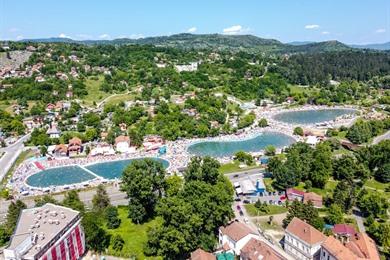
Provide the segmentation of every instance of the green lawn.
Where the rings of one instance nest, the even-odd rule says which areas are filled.
[[[364,185],[365,186],[369,188],[380,190],[384,191],[386,187],[388,187],[389,184],[382,183],[377,181],[374,179],[370,179],[366,181]]]
[[[89,105],[92,105],[93,102],[97,102],[110,95],[109,93],[104,92],[100,90],[100,87],[104,80],[104,77],[101,75],[93,77],[91,77],[87,78],[86,83],[85,81],[87,92],[88,90],[88,95],[84,97],[84,101]]]
[[[134,257],[137,259],[147,259],[143,253],[144,247],[147,241],[147,232],[148,228],[152,227],[159,223],[157,219],[156,219],[141,225],[137,225],[133,223],[127,216],[128,214],[127,207],[118,207],[119,216],[121,220],[121,224],[119,228],[115,229],[108,229],[109,234],[114,235],[118,234],[124,239],[125,243],[121,252],[117,252],[113,250],[111,244],[108,250],[108,254],[110,255],[127,258]],[[148,258],[151,259],[160,259],[158,258]]]
[[[241,168],[239,167],[240,163],[237,161],[232,162],[234,163],[229,163],[221,165],[221,166],[219,169],[220,172],[224,174],[232,173],[233,172],[237,172],[246,171],[246,170],[259,168],[260,169],[261,167],[256,165],[250,166],[244,167],[246,168]]]
[[[268,212],[259,211],[254,205],[255,204],[246,204],[244,206],[247,212],[250,216],[261,216],[272,215],[281,214],[287,212],[287,208],[283,206],[271,205],[267,205],[268,211]]]
[[[109,98],[105,101],[105,104],[109,104],[107,105],[113,104],[117,104],[121,102],[130,101],[134,99],[134,97],[133,95],[124,93],[125,94],[119,94],[115,96],[113,96]]]
[[[263,178],[264,183],[266,190],[266,191],[271,192],[275,191],[275,190],[272,185],[273,181],[273,179],[271,178]]]
[[[308,192],[314,192],[324,197],[324,196],[332,194],[338,182],[332,179],[328,180],[323,189],[316,188],[312,188],[306,191]],[[303,182],[300,182],[298,186],[294,187],[296,189],[303,191],[305,191],[304,184]]]

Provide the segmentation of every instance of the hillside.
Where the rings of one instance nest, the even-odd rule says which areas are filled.
[[[115,44],[119,45],[128,44],[139,44],[143,45],[147,44],[164,47],[171,47],[189,49],[206,49],[226,50],[255,52],[278,53],[310,53],[347,50],[352,48],[340,42],[335,41],[301,44],[300,45],[286,44],[274,39],[266,39],[251,35],[232,35],[210,34],[192,34],[184,33],[167,36],[148,37],[139,39],[130,39],[126,38],[110,40],[93,40],[79,41],[66,38],[31,39],[23,40],[25,42],[56,42],[75,43],[91,45],[102,44]]]
[[[365,49],[383,50],[390,50],[390,42],[386,42],[386,43],[373,44],[359,45],[349,45],[354,48]]]

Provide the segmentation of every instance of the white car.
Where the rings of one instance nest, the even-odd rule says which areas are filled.
[[[244,221],[245,223],[249,223],[248,217],[247,219],[245,216]]]

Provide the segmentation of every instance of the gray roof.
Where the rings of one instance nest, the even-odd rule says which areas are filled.
[[[69,223],[79,217],[79,212],[66,207],[56,205],[48,203],[43,206],[24,210],[21,213],[15,230],[7,250],[15,250],[19,252],[26,258],[35,256],[40,250],[40,248],[44,248],[55,236],[66,228]],[[32,247],[32,241],[36,239],[36,244]]]

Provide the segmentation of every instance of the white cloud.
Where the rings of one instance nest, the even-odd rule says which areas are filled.
[[[196,27],[192,27],[188,29],[187,32],[190,33],[194,33],[198,30],[197,29]]]
[[[109,39],[110,37],[111,36],[107,34],[103,34],[98,37],[101,39]]]
[[[240,25],[236,25],[223,29],[223,34],[230,35],[235,35],[245,33],[250,31],[250,29],[248,28],[244,28]]]
[[[71,38],[69,36],[63,33],[61,33],[61,35],[60,33],[58,37],[61,38]]]
[[[378,28],[380,29],[375,30],[375,33],[385,33],[386,31],[386,29],[382,28]]]
[[[316,29],[320,28],[320,26],[316,24],[310,24],[308,25],[307,26],[306,24],[305,29]]]
[[[18,35],[16,38],[16,40],[21,40],[25,37],[22,35]]]
[[[327,31],[322,31],[321,34],[325,35],[329,35],[331,33]]]

